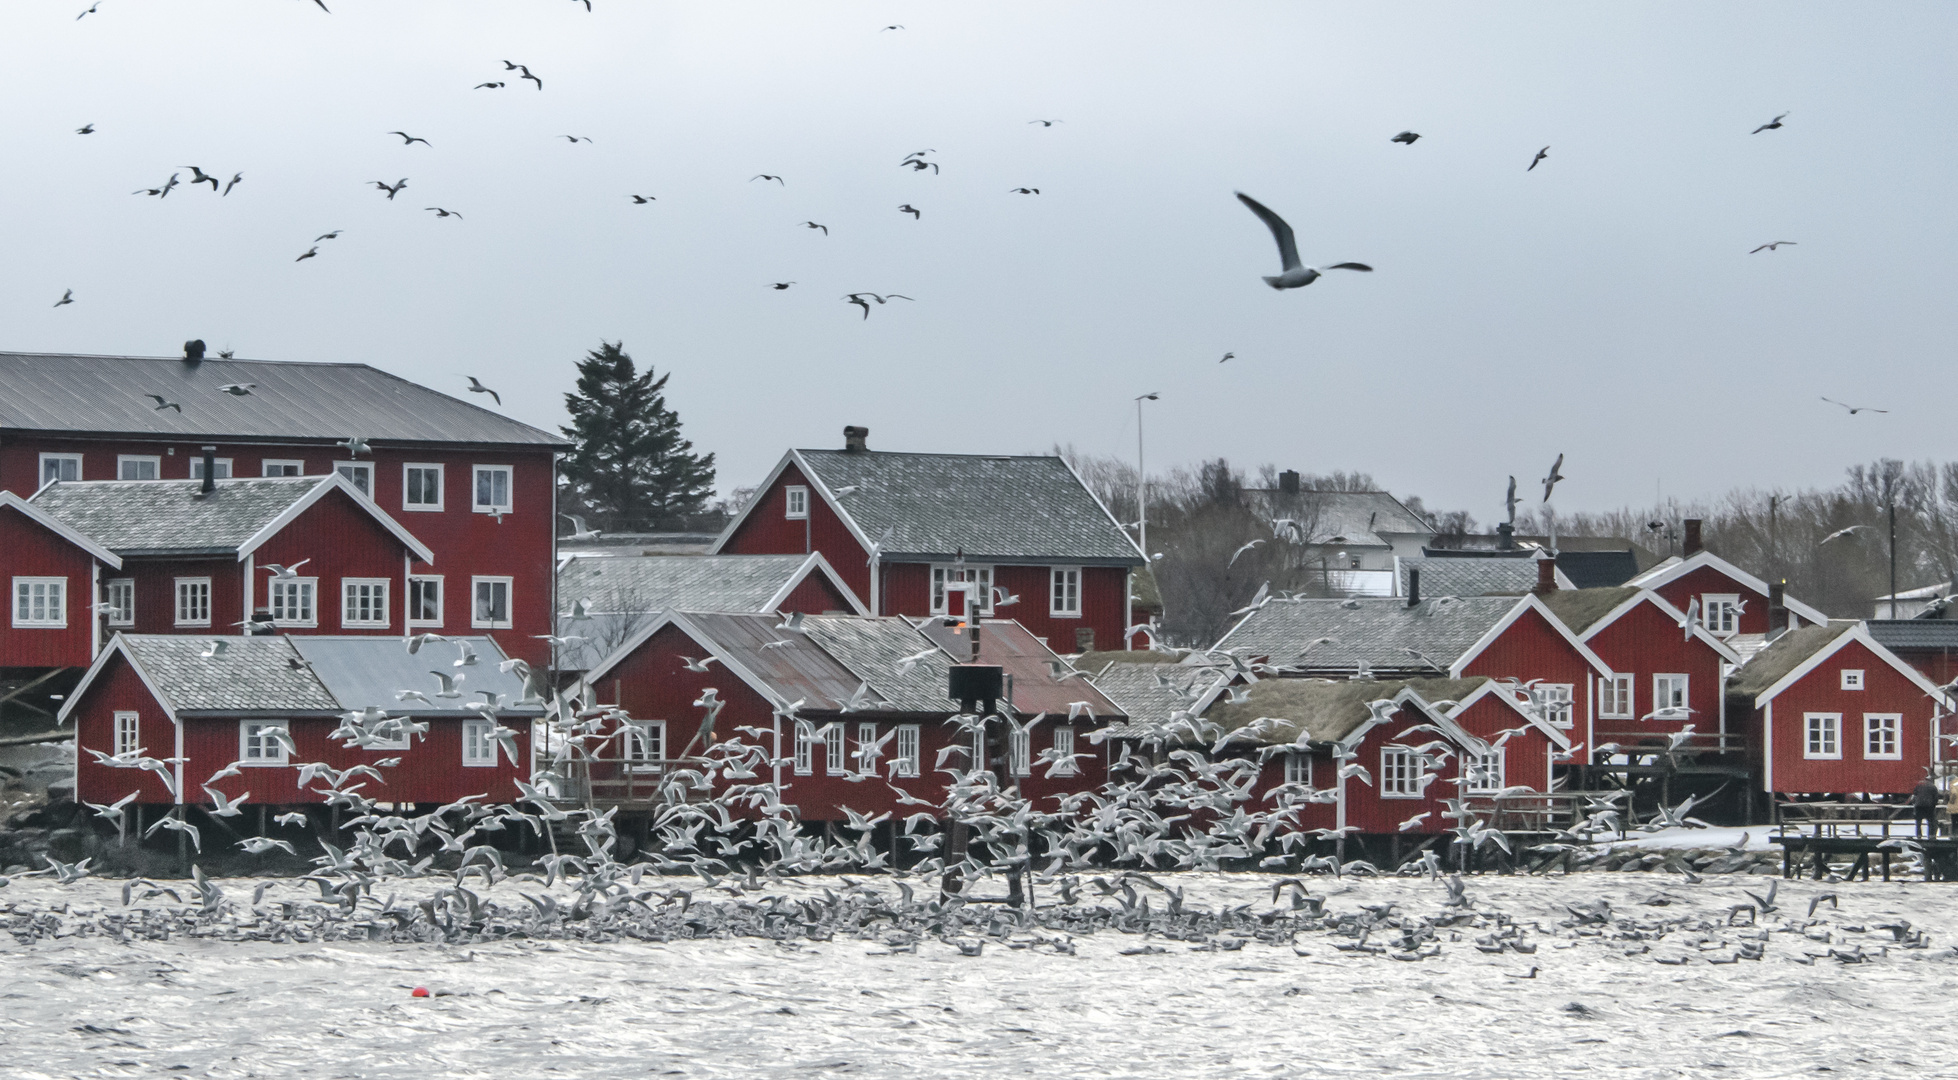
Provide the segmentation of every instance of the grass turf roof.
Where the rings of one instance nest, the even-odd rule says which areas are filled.
[[[1727,693],[1753,698],[1764,692],[1818,652],[1852,629],[1857,623],[1852,620],[1836,620],[1824,625],[1806,626],[1786,632],[1771,643],[1738,671],[1729,684]]]
[[[1205,713],[1205,719],[1230,732],[1265,717],[1285,722],[1268,730],[1262,740],[1268,744],[1293,742],[1302,730],[1308,732],[1312,742],[1333,742],[1348,735],[1371,715],[1370,702],[1393,697],[1407,687],[1429,703],[1461,700],[1489,681],[1485,676],[1466,679],[1363,680],[1267,679],[1252,686],[1247,701],[1236,705],[1223,698]]]
[[[1546,606],[1575,634],[1580,634],[1640,591],[1637,587],[1621,586],[1555,591],[1541,597]]]

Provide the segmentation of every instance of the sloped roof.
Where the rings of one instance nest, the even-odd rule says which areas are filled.
[[[1513,597],[1470,597],[1429,599],[1410,609],[1403,598],[1361,598],[1344,599],[1273,599],[1247,616],[1216,645],[1246,655],[1268,655],[1274,664],[1297,666],[1316,671],[1352,669],[1364,662],[1377,673],[1434,671],[1429,662],[1445,671],[1524,600]],[[1332,641],[1314,646],[1300,659],[1308,644],[1323,637]],[[1408,652],[1417,650],[1427,661]]]
[[[1284,721],[1261,732],[1256,741],[1266,745],[1291,743],[1304,731],[1313,742],[1332,742],[1344,739],[1371,717],[1371,702],[1392,698],[1405,689],[1412,689],[1424,702],[1432,704],[1463,699],[1490,680],[1481,677],[1466,679],[1363,680],[1267,679],[1250,687],[1247,700],[1236,704],[1223,697],[1206,711],[1205,718],[1226,731],[1235,731],[1263,717]],[[1248,744],[1248,736],[1239,739]]]
[[[0,352],[0,430],[107,433],[182,439],[343,440],[355,435],[375,441],[550,447],[568,445],[565,440],[482,407],[362,364],[207,359],[196,365],[170,358]],[[225,384],[256,384],[251,395],[235,397],[217,390]],[[150,392],[182,405],[182,411],[154,408]]]
[[[1958,650],[1958,621],[1939,619],[1890,619],[1886,620],[1868,620],[1866,624],[1872,638],[1891,650]]]
[[[817,636],[776,630],[781,618],[773,615],[695,612],[670,613],[671,620],[683,630],[694,631],[722,656],[731,671],[745,672],[776,698],[776,705],[802,701],[802,708],[812,712],[835,710],[855,693],[861,680],[821,644]],[[612,655],[616,658],[628,654],[639,642],[629,642]],[[888,701],[873,681],[872,690]],[[919,649],[928,644],[919,639]],[[664,620],[647,629],[655,630]]]
[[[1407,595],[1410,570],[1419,570],[1421,592],[1424,597],[1509,595],[1517,596],[1531,591],[1537,585],[1538,571],[1534,557],[1477,557],[1400,558],[1396,567],[1398,594]],[[1554,572],[1560,589],[1575,588],[1560,569]]]
[[[859,679],[867,683],[895,711],[954,713],[959,707],[949,698],[949,668],[953,659],[903,617],[807,616],[803,624],[805,635],[850,673],[848,694],[856,689]],[[932,653],[900,673],[898,661],[929,649]]]
[[[1824,624],[1805,626],[1785,632],[1758,653],[1736,672],[1728,684],[1728,693],[1753,698],[1769,689],[1811,657],[1827,648],[1838,638],[1854,629],[1857,623],[1850,620],[1837,620]]]
[[[1402,502],[1387,492],[1339,492],[1311,491],[1300,493],[1310,514],[1316,515],[1309,542],[1315,544],[1345,543],[1354,545],[1391,546],[1382,534],[1410,534],[1429,536],[1434,534],[1434,529],[1408,509]]]
[[[1129,719],[1109,732],[1115,738],[1143,738],[1168,723],[1173,713],[1194,707],[1206,691],[1218,683],[1221,668],[1110,662],[1091,678],[1096,688],[1119,708]]]
[[[324,476],[217,479],[211,492],[203,493],[202,480],[68,481],[49,483],[34,495],[29,504],[124,556],[241,554],[270,527],[328,489],[338,488],[424,561],[433,560],[433,553],[338,474]]]
[[[448,643],[426,643],[411,655],[399,638],[370,635],[293,635],[288,638],[294,651],[311,666],[315,676],[342,709],[383,708],[398,714],[474,713],[467,705],[486,701],[483,691],[503,696],[504,706],[498,711],[542,713],[542,705],[516,706],[524,696],[525,684],[515,671],[503,672],[497,668],[508,657],[490,636],[451,637]],[[463,677],[461,699],[435,698],[439,684],[430,671]],[[477,664],[458,668],[453,664],[462,654],[455,642],[467,642],[477,655]],[[397,690],[421,690],[434,704],[398,701]]]
[[[831,500],[870,543],[891,534],[883,549],[886,557],[949,557],[960,550],[972,560],[1070,561],[1138,565],[1144,562],[1138,550],[1064,461],[1056,456],[999,456],[820,450],[796,450],[792,457],[831,494],[848,487],[855,489]]]
[[[1567,590],[1563,589],[1540,596],[1544,603],[1572,633],[1582,635],[1587,629],[1642,590],[1635,587],[1622,586],[1618,587]]]
[[[1010,704],[1015,711],[1026,715],[1045,713],[1064,722],[1074,702],[1087,702],[1095,719],[1106,719],[1123,715],[1123,710],[1086,678],[1060,678],[1072,667],[1016,619],[983,619],[978,662],[1000,665],[1008,682]],[[960,639],[961,631],[934,621],[920,628],[922,636],[934,642],[957,660],[970,656],[969,642]]]
[[[1637,553],[1631,550],[1580,551],[1560,546],[1556,559],[1559,571],[1567,576],[1574,586],[1579,589],[1621,586],[1640,573]]]

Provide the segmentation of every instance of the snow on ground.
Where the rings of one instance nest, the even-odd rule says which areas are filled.
[[[1250,943],[1235,951],[1200,951],[1188,943],[1108,931],[1077,939],[1075,954],[990,942],[978,957],[929,939],[911,955],[862,939],[790,944],[754,939],[600,943],[528,941],[448,945],[226,943],[187,939],[124,945],[93,935],[22,944],[0,935],[0,969],[8,973],[0,1019],[0,1057],[8,1077],[508,1078],[887,1076],[1241,1077],[1310,1075],[1481,1078],[1812,1076],[1829,1069],[1865,1077],[1952,1075],[1958,1043],[1949,1017],[1958,986],[1958,888],[1938,884],[1785,882],[1762,928],[1727,927],[1730,912],[1773,879],[1729,874],[1691,885],[1675,874],[1598,874],[1551,878],[1481,876],[1466,881],[1473,911],[1515,919],[1535,953],[1480,953],[1470,926],[1443,931],[1439,955],[1417,961],[1331,948],[1346,938],[1303,932],[1293,946]],[[1444,915],[1445,886],[1417,879],[1310,880],[1332,913],[1393,901],[1413,915]],[[68,919],[122,906],[118,882],[17,880],[0,897],[22,913],[66,902]],[[1192,907],[1245,904],[1272,911],[1271,877],[1171,873]],[[1609,901],[1616,927],[1574,928],[1569,909]],[[1930,934],[1929,948],[1902,948],[1888,928],[1904,921]],[[819,896],[832,879],[768,886],[769,893]],[[1804,931],[1810,899],[1830,891],[1841,900]],[[1676,928],[1659,940],[1630,938],[1664,919]],[[1754,942],[1765,949],[1761,961],[1726,962]],[[251,892],[245,881],[223,883],[232,897]],[[434,888],[409,881],[404,897]]]
[[[1772,825],[1746,827],[1669,828],[1650,833],[1629,832],[1625,839],[1599,844],[1599,849],[1632,847],[1664,850],[1694,848],[1708,848],[1725,849],[1739,847],[1749,851],[1779,850],[1769,839],[1775,834]]]

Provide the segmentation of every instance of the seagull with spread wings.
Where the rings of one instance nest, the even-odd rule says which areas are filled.
[[[1266,276],[1262,279],[1272,288],[1278,290],[1298,288],[1311,284],[1324,274],[1321,268],[1303,266],[1299,257],[1294,232],[1291,226],[1278,215],[1256,200],[1238,191],[1235,196],[1266,225],[1276,242],[1281,259],[1281,274],[1274,276]],[[1372,272],[1372,266],[1355,262],[1340,262],[1325,268]]]

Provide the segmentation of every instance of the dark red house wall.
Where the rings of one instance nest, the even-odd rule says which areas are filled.
[[[308,559],[297,571],[301,577],[316,577],[317,628],[291,627],[290,633],[369,634],[403,634],[406,598],[403,574],[409,550],[375,518],[345,493],[332,492],[301,514],[254,553],[254,607],[265,608],[269,603],[271,574],[262,568],[269,564],[289,566]],[[382,578],[389,582],[389,625],[385,628],[342,625],[342,578]],[[450,613],[458,613],[464,626],[468,619],[467,595],[458,598],[445,588],[444,605]],[[445,617],[445,627],[454,619]],[[417,523],[412,517],[405,525]]]
[[[1907,793],[1920,781],[1933,758],[1933,702],[1910,679],[1890,666],[1860,642],[1850,642],[1772,700],[1773,730],[1771,749],[1761,729],[1768,710],[1755,709],[1751,734],[1774,759],[1769,790],[1785,793]],[[1864,757],[1863,720],[1864,713],[1901,713],[1900,736],[1901,760],[1869,760]],[[1804,758],[1807,712],[1841,712],[1841,760],[1811,760]],[[1857,691],[1840,689],[1840,670],[1847,668],[1865,671],[1865,690]]]
[[[1699,734],[1712,734],[1720,729],[1723,689],[1721,677],[1722,656],[1698,636],[1688,640],[1679,624],[1651,603],[1641,603],[1585,641],[1615,673],[1634,675],[1632,720],[1599,718],[1595,726],[1600,740],[1610,741],[1618,734],[1658,736],[1677,732],[1690,723]],[[1687,674],[1690,715],[1679,719],[1639,719],[1654,711],[1653,678],[1654,674]]]
[[[244,620],[243,599],[244,566],[233,556],[196,559],[158,559],[135,557],[125,558],[121,572],[105,571],[104,581],[123,578],[135,581],[135,625],[114,628],[119,631],[144,634],[234,634],[244,632],[235,624]],[[180,577],[209,577],[212,583],[211,625],[207,627],[180,627],[175,624],[175,580]]]
[[[1738,623],[1740,634],[1765,634],[1768,629],[1767,597],[1711,567],[1701,567],[1653,590],[1683,612],[1693,598],[1706,594],[1738,594],[1744,602]]]
[[[871,602],[870,575],[867,563],[868,553],[807,479],[792,462],[765,490],[757,494],[755,507],[720,550],[728,554],[804,554],[820,550],[849,587],[867,604]],[[810,486],[810,511],[808,519],[786,519],[786,488],[790,486]]]
[[[1542,792],[1550,791],[1552,740],[1541,729],[1531,725],[1517,710],[1488,694],[1452,717],[1467,733],[1492,744],[1503,731],[1529,726],[1529,730],[1512,736],[1504,743],[1504,786],[1527,786]],[[1457,785],[1446,785],[1447,797],[1452,797]]]
[[[400,765],[380,770],[386,782],[377,784],[366,776],[352,783],[366,782],[359,794],[385,802],[446,803],[472,795],[486,795],[491,803],[515,802],[519,795],[514,782],[530,778],[530,720],[505,719],[502,726],[518,731],[516,765],[500,750],[495,767],[462,765],[462,719],[453,716],[417,717],[430,723],[428,736],[413,739],[409,750],[348,749],[327,736],[338,726],[338,719],[296,719],[285,722],[298,750],[287,766],[245,767],[241,777],[228,777],[214,786],[231,798],[249,792],[252,802],[280,805],[323,802],[323,782],[316,780],[303,792],[298,786],[298,764],[320,761],[338,769],[399,757]],[[239,757],[240,720],[186,718],[186,801],[208,804],[210,800],[199,785],[203,780]]]
[[[1397,722],[1373,725],[1355,748],[1355,762],[1366,767],[1373,783],[1369,784],[1356,776],[1345,781],[1345,823],[1367,834],[1396,834],[1407,819],[1425,811],[1430,815],[1407,832],[1424,834],[1444,831],[1455,823],[1441,816],[1444,800],[1456,797],[1458,785],[1443,782],[1445,778],[1459,775],[1460,754],[1450,756],[1417,798],[1389,797],[1382,794],[1382,752],[1388,745],[1419,745],[1435,738],[1430,732],[1401,737],[1408,726],[1428,722],[1423,715],[1403,707],[1397,714]],[[1315,776],[1315,783],[1329,787],[1334,781],[1334,763],[1328,762],[1325,776]]]
[[[0,507],[0,590],[4,590],[4,610],[0,610],[0,667],[80,667],[91,663],[92,630],[94,622],[92,583],[93,556],[16,510]],[[15,605],[12,579],[17,576],[65,578],[65,628],[15,627],[14,620]]]
[[[149,756],[161,759],[175,755],[176,727],[132,668],[120,657],[111,658],[99,677],[89,685],[71,715],[76,726],[77,801],[110,804],[133,791],[140,793],[138,801],[147,805],[166,804],[174,801],[155,774],[142,770],[109,768],[99,765],[86,747],[112,754],[114,747],[114,712],[135,711],[139,718],[139,744]]]
[[[840,613],[855,613],[855,609],[827,577],[818,570],[813,572],[794,588],[777,610],[785,612],[801,612],[807,614]]]
[[[1529,609],[1516,619],[1487,649],[1473,659],[1461,673],[1465,676],[1485,676],[1498,679],[1513,678],[1526,683],[1532,680],[1573,686],[1573,724],[1569,734],[1574,741],[1588,740],[1590,732],[1586,719],[1593,714],[1592,677],[1596,672],[1592,665],[1539,610]]]

